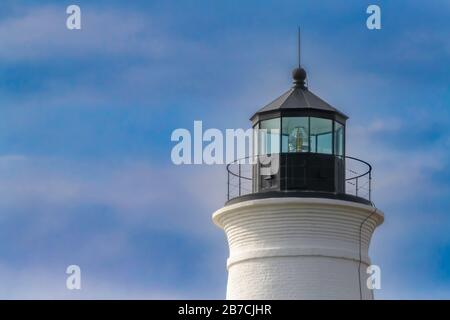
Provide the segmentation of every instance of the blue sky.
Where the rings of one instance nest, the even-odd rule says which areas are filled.
[[[307,70],[310,89],[350,116],[348,131],[348,154],[370,161],[374,168],[374,201],[387,217],[373,238],[370,256],[382,269],[382,289],[375,293],[378,298],[450,298],[450,41],[449,2],[436,1],[158,1],[3,1],[0,19],[0,298],[219,298],[225,297],[227,248],[224,234],[211,223],[211,213],[223,205],[227,191],[224,166],[175,166],[170,162],[171,132],[177,128],[193,128],[193,120],[202,120],[205,128],[246,128],[253,112],[280,95],[291,86],[290,73],[296,62],[296,27],[302,25],[302,59]],[[82,268],[82,291],[68,291],[65,287],[65,267],[76,263]],[[65,28],[65,8],[72,3],[80,5],[82,12],[82,31],[70,31]],[[378,4],[382,10],[382,30],[370,32],[365,25],[367,5]]]

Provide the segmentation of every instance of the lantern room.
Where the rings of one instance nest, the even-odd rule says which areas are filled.
[[[308,90],[306,83],[306,71],[302,68],[298,68],[293,71],[294,84],[291,89],[275,100],[255,113],[251,118],[253,127],[257,133],[254,138],[254,154],[258,158],[253,170],[253,192],[276,191],[296,191],[345,193],[345,125],[348,117]],[[259,160],[263,157],[270,158],[270,164]],[[275,164],[278,170],[263,170],[268,166],[274,167]]]

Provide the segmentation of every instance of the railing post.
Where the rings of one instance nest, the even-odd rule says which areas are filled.
[[[227,169],[227,200],[230,200],[230,172],[228,171],[228,167]]]
[[[369,171],[369,201],[371,201],[371,179],[372,181],[371,175],[371,171]]]
[[[358,196],[358,179],[359,179],[357,176],[355,185],[356,187],[355,186],[356,189],[356,196]]]

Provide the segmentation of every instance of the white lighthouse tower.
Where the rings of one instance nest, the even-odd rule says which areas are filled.
[[[293,71],[294,85],[290,90],[254,114],[251,119],[254,128],[259,130],[254,143],[256,153],[253,164],[245,164],[242,160],[228,165],[228,202],[213,214],[213,222],[225,231],[229,244],[227,299],[373,299],[373,291],[367,287],[367,268],[371,263],[368,253],[370,241],[375,228],[383,222],[383,213],[377,209],[371,200],[371,182],[372,168],[367,162],[345,155],[345,130],[348,117],[311,92],[305,84],[306,72],[300,67]]]

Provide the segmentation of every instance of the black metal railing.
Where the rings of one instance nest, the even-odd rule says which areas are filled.
[[[345,163],[344,167],[345,173],[345,183],[344,194],[351,195],[357,197],[362,198],[371,202],[372,194],[372,168],[370,164],[363,160],[348,156],[335,156],[339,158],[344,159]],[[240,196],[252,194],[257,192],[253,181],[253,177],[255,173],[254,169],[254,165],[260,160],[258,156],[253,157],[248,157],[231,162],[227,166],[227,186],[227,199],[230,200]]]

